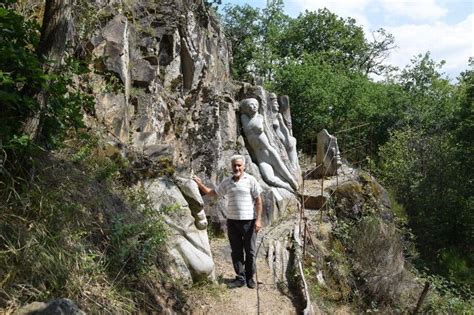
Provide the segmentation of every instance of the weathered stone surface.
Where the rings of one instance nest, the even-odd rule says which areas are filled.
[[[296,156],[294,155],[290,157],[289,152],[296,149],[296,140],[291,135],[292,132],[288,129],[289,135],[285,136],[285,140],[283,141],[282,137],[278,135],[277,131],[288,126],[282,124],[281,123],[277,129],[275,125],[279,120],[278,118],[279,112],[274,110],[278,105],[274,94],[267,91],[261,86],[254,86],[244,85],[239,92],[239,96],[242,98],[256,98],[259,102],[259,114],[262,115],[264,131],[269,140],[269,142],[275,149],[285,165],[298,185],[302,184],[301,170]]]
[[[304,201],[304,207],[307,209],[319,209],[327,203],[329,199],[329,194],[326,192],[322,193],[324,194],[305,195],[302,196]]]
[[[190,178],[186,178],[175,176],[174,180],[177,185],[188,203],[191,210],[192,214],[195,219],[195,223],[196,227],[200,230],[205,230],[208,224],[206,216],[204,209],[204,202],[200,193],[198,186],[196,182]]]
[[[155,209],[165,212],[166,220],[171,232],[167,246],[174,257],[174,264],[171,268],[178,271],[184,279],[193,280],[197,280],[205,278],[210,279],[214,279],[214,266],[207,233],[206,229],[199,229],[196,225],[196,221],[201,224],[193,215],[188,202],[174,182],[166,178],[161,178],[145,183],[145,188],[149,195],[153,203]],[[185,181],[182,185],[184,190],[195,199],[199,199],[195,191],[189,181]],[[196,210],[201,201],[196,200],[192,207]],[[171,205],[173,209],[165,211]]]
[[[325,128],[317,134],[317,150],[316,163],[318,168],[316,173],[319,177],[324,176],[333,176],[337,174],[338,170],[342,164],[339,149],[337,143],[337,138],[329,134]]]
[[[143,59],[139,59],[134,61],[133,66],[131,72],[131,76],[132,82],[134,86],[143,87],[148,87],[152,81],[156,78],[157,72],[157,66],[152,66],[149,61]]]
[[[60,298],[52,301],[47,304],[42,302],[34,302],[27,305],[19,309],[14,315],[85,315],[86,313],[79,309],[75,303],[69,299],[64,298]]]
[[[95,43],[95,47],[92,53],[95,58],[102,61],[106,70],[114,72],[119,75],[124,85],[128,85],[130,75],[129,74],[129,35],[128,33],[129,23],[126,17],[122,15],[117,15],[108,23],[102,31],[100,36],[92,42]]]
[[[98,119],[107,129],[107,130],[121,141],[127,144],[129,133],[130,110],[126,102],[125,95],[120,93],[118,94],[109,93],[97,96],[96,111],[96,115]]]
[[[287,95],[283,95],[278,97],[279,110],[283,117],[285,123],[287,127],[290,131],[292,136],[292,123],[290,105],[289,97]]]
[[[39,302],[35,301],[35,302],[30,303],[22,307],[15,312],[14,315],[24,315],[35,314],[38,312],[42,311],[46,308],[48,304],[43,302]]]

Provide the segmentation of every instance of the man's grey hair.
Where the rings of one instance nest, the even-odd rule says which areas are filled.
[[[233,155],[231,158],[231,163],[233,163],[237,160],[241,160],[242,161],[244,166],[245,166],[245,157],[242,155]]]

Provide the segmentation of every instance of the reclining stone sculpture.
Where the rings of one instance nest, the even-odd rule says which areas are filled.
[[[276,149],[271,145],[267,136],[264,131],[264,125],[263,116],[258,113],[259,103],[256,98],[248,98],[241,101],[240,106],[241,122],[245,136],[250,147],[249,149],[253,154],[259,167],[262,176],[265,182],[271,186],[284,188],[290,191],[298,190],[298,184],[288,169],[283,162]]]

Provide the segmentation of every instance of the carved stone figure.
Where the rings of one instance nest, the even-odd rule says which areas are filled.
[[[288,129],[290,133],[291,136],[292,134],[292,125],[291,114],[290,109],[289,98],[287,95],[283,95],[278,97],[279,110]]]
[[[317,172],[319,176],[332,176],[337,174],[337,170],[342,164],[338,147],[337,142],[337,137],[330,135],[326,129],[323,129],[317,136],[317,153],[316,162],[319,167]]]
[[[294,172],[298,170],[298,160],[296,148],[296,138],[292,137],[290,131],[285,123],[282,115],[279,110],[279,105],[277,99],[276,94],[270,92],[269,98],[270,98],[272,113],[272,125],[275,132],[280,140],[283,144],[285,148],[289,158],[292,170]]]
[[[175,176],[174,180],[186,200],[187,201],[192,214],[195,219],[195,225],[198,230],[205,230],[208,224],[206,216],[204,209],[204,202],[200,193],[199,188],[195,181],[191,179]]]
[[[264,125],[263,116],[258,113],[259,104],[256,98],[248,98],[241,101],[240,106],[241,120],[245,136],[258,165],[262,176],[265,182],[272,186],[285,188],[291,191],[298,189],[298,185],[290,172],[283,162],[276,149],[272,147],[264,130]]]
[[[169,240],[167,246],[173,258],[173,262],[169,267],[176,271],[185,279],[196,281],[204,279],[215,279],[213,260],[206,228],[207,222],[204,211],[202,210],[203,202],[196,183],[188,178],[180,178],[176,176],[173,181],[166,178],[158,178],[145,183],[145,188],[156,210],[173,204],[177,208],[165,215],[165,222],[169,228],[170,234]]]

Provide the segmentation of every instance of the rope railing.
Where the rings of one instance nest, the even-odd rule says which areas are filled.
[[[297,199],[297,204],[299,212],[299,218],[298,222],[299,228],[299,238],[303,236],[302,240],[303,246],[303,259],[302,263],[304,264],[307,250],[307,243],[311,244],[313,250],[318,251],[311,235],[311,225],[305,213],[305,205],[310,197],[305,195],[305,183],[311,176],[323,166],[323,162],[322,164],[317,165],[308,172],[305,172],[301,188],[300,200]],[[327,209],[328,203],[337,191],[339,184],[339,172],[336,170],[336,187],[324,201],[319,210],[320,213],[319,223],[321,227],[323,216],[323,209]],[[366,148],[370,143],[369,139],[363,140],[359,135],[356,145],[344,150],[345,154],[352,152],[358,152],[357,149]],[[353,130],[362,128],[370,125],[370,123],[367,123],[335,132],[334,134],[340,135]],[[321,175],[320,182],[321,196],[324,197],[324,180],[327,175],[328,169],[327,167]],[[260,314],[260,298],[258,282],[258,274],[256,269],[257,293],[257,314]],[[322,161],[326,161],[333,141],[333,138],[331,138],[323,158]],[[256,255],[257,256],[262,244],[263,244],[266,236],[263,236],[257,248]],[[350,161],[352,165],[361,164],[364,160],[354,162]],[[328,163],[332,164],[337,157],[335,154]],[[274,226],[265,233],[269,233],[277,226]],[[343,137],[339,136],[338,140],[340,141]]]
[[[348,128],[334,132],[334,136],[335,135],[346,132],[351,130],[358,129],[362,127],[364,127],[369,125],[372,123],[365,123],[360,125],[359,125]]]
[[[315,246],[310,233],[307,231],[311,231],[310,226],[310,222],[305,214],[305,205],[309,198],[309,196],[305,196],[305,181],[316,171],[323,166],[322,162],[318,165],[317,165],[308,172],[305,172],[303,179],[301,197],[299,204],[300,220],[299,218],[300,234],[301,238],[301,232],[303,229],[303,263],[305,261],[307,237],[313,246]],[[366,148],[372,143],[367,139],[363,139],[360,135],[356,137],[351,135],[352,139],[356,138],[357,142],[354,146],[343,150],[344,154],[355,152],[358,153],[362,148]],[[323,209],[327,209],[328,203],[336,192],[339,185],[339,172],[336,170],[336,187],[324,201],[319,210],[320,212],[319,224],[322,225],[323,213]],[[365,127],[370,126],[370,123],[366,123],[359,125],[335,132],[334,135],[338,135],[339,144],[343,138],[343,134],[357,129],[360,130]],[[328,168],[326,168],[320,178],[321,197],[323,198],[324,194],[324,180],[327,175]],[[333,140],[333,138],[331,138],[323,159],[321,161],[326,161],[327,156]],[[364,159],[355,161],[351,161],[351,165],[360,165],[366,160]],[[328,164],[332,164],[334,160],[338,156],[333,156]],[[301,229],[302,224],[305,226]]]

